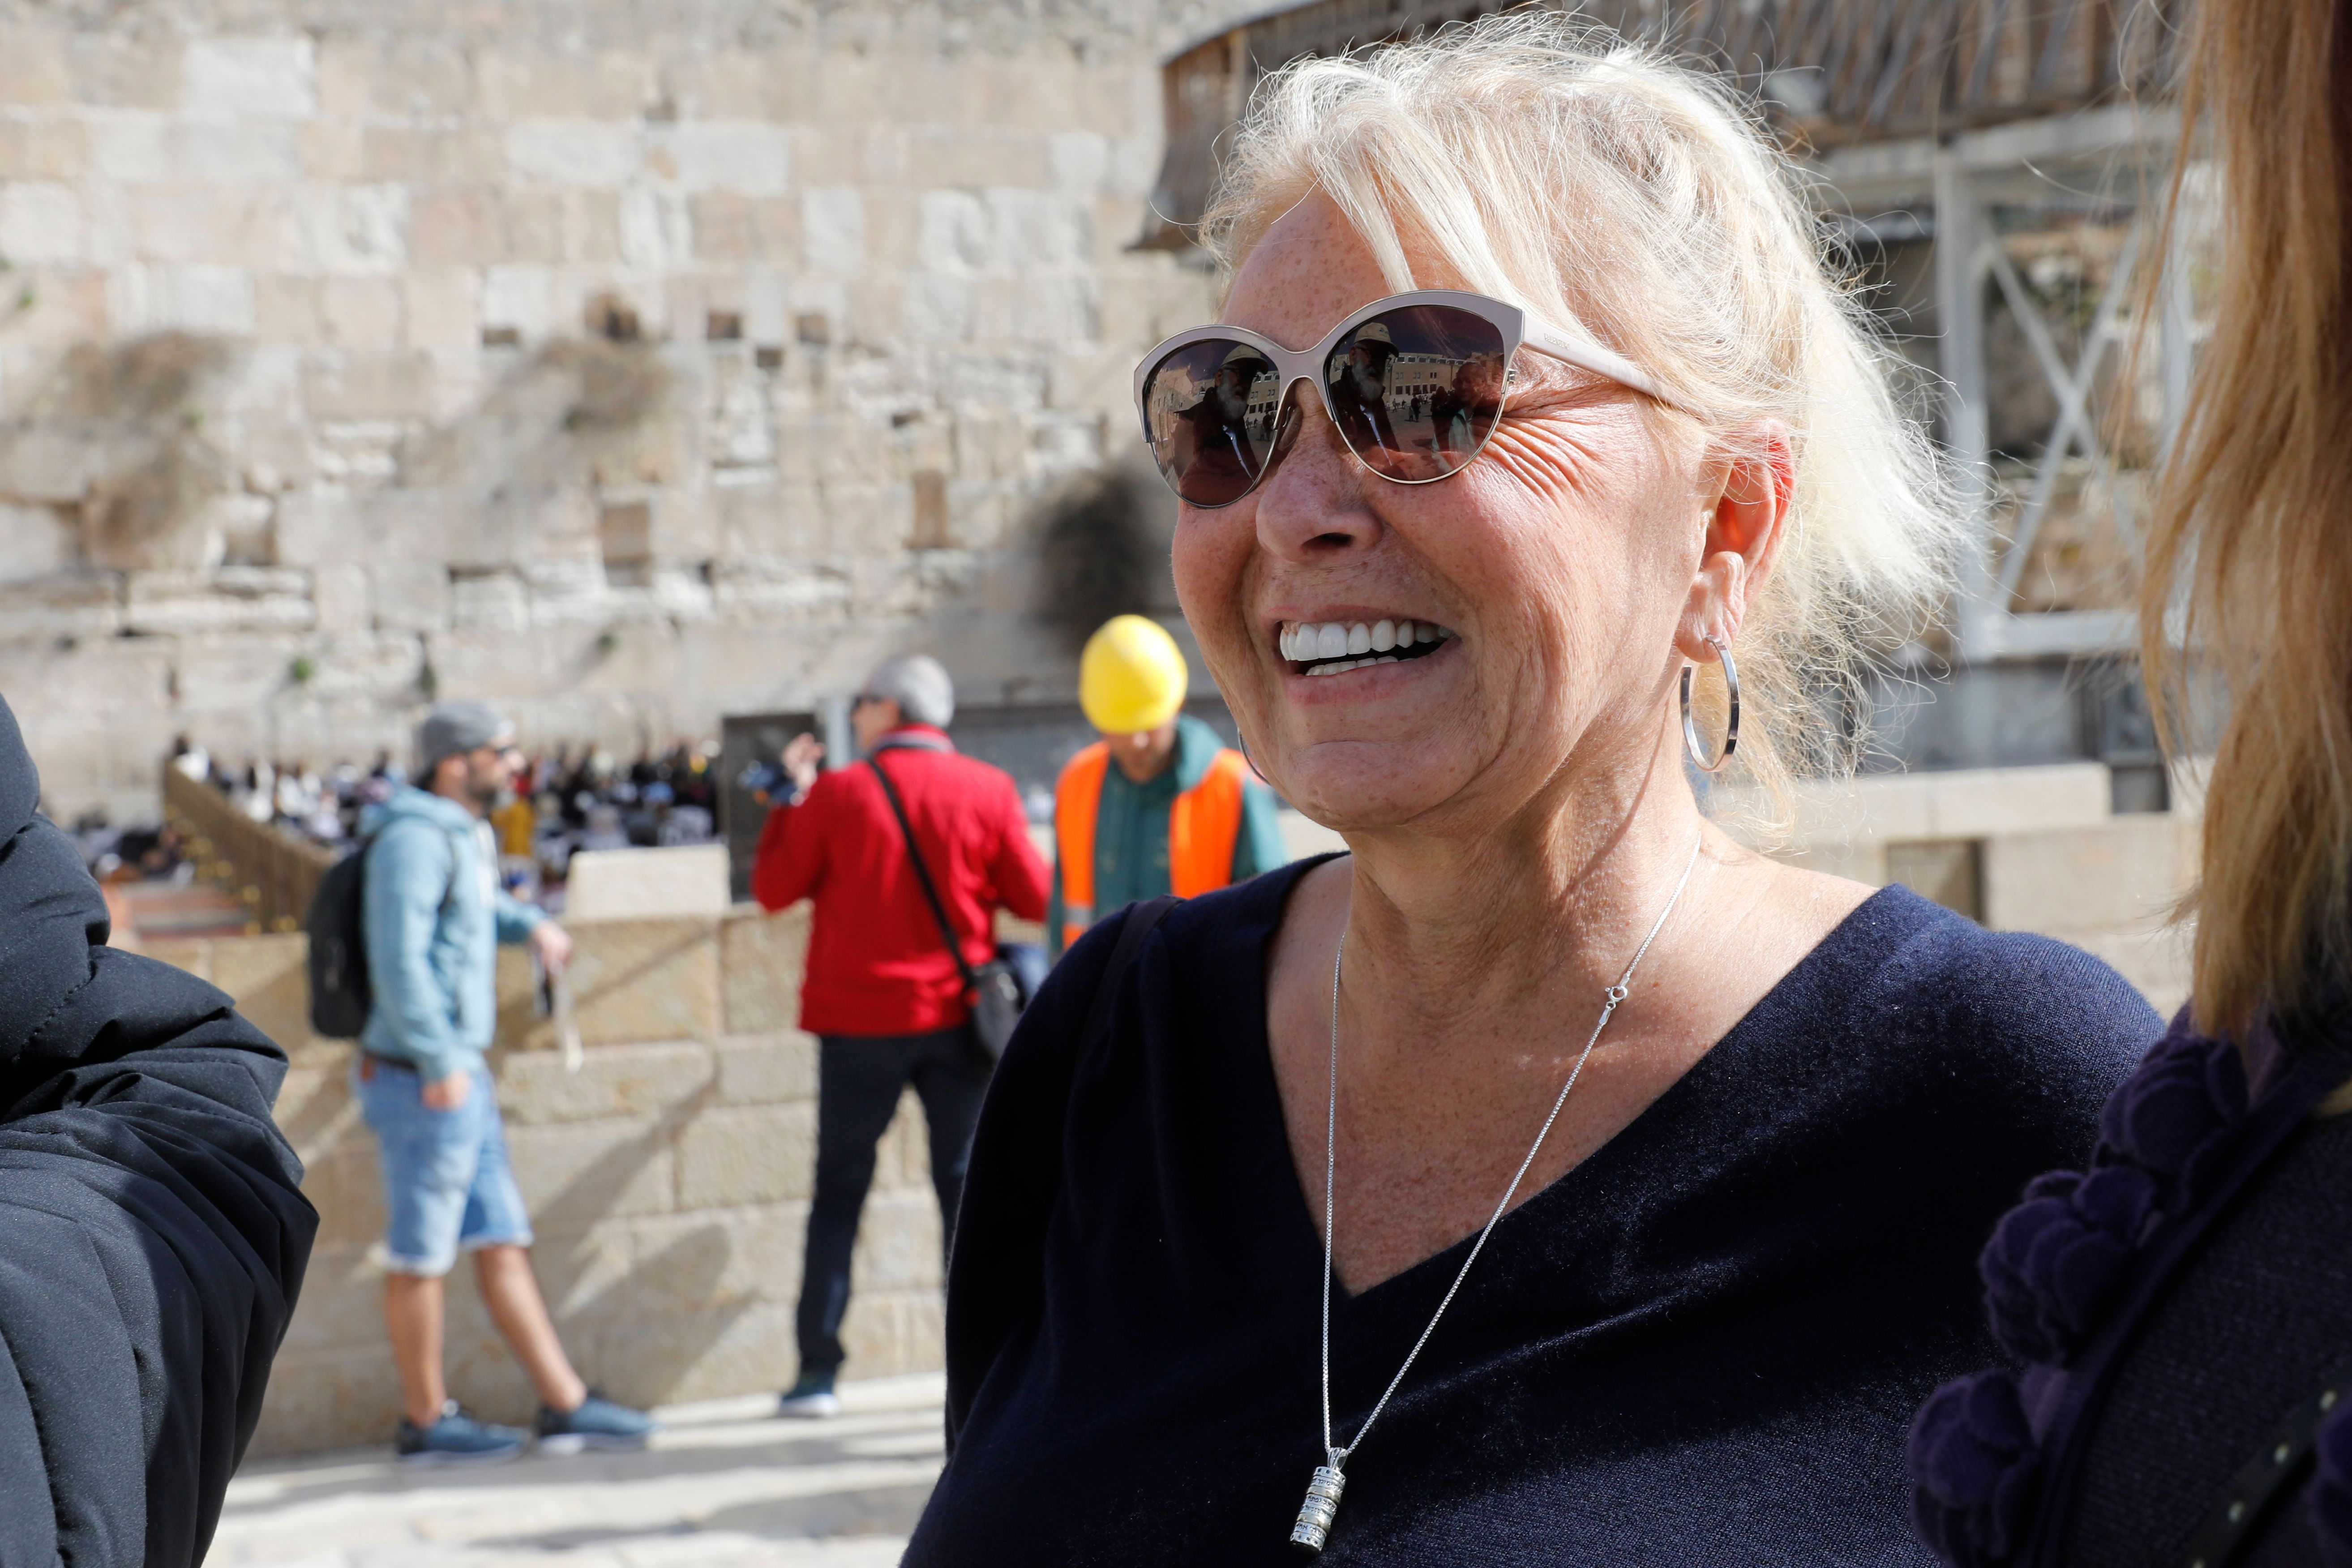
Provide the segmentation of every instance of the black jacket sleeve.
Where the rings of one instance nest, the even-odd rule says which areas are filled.
[[[194,1568],[207,1548],[225,1488],[257,1421],[268,1366],[288,1325],[318,1216],[299,1192],[300,1164],[270,1118],[285,1058],[219,991],[179,969],[109,948],[105,903],[68,839],[35,813],[38,784],[11,712],[0,702],[0,1568],[124,1568],[134,1563]]]

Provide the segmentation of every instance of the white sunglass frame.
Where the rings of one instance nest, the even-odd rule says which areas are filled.
[[[1176,352],[1197,342],[1220,340],[1242,343],[1264,352],[1281,379],[1281,397],[1286,400],[1298,382],[1308,382],[1335,428],[1339,425],[1321,373],[1330,354],[1347,335],[1373,317],[1423,305],[1460,309],[1495,326],[1502,335],[1507,371],[1523,347],[1633,389],[1670,406],[1680,405],[1632,361],[1594,342],[1564,331],[1517,306],[1486,295],[1463,290],[1429,289],[1404,292],[1374,300],[1351,312],[1312,347],[1293,350],[1246,328],[1213,323],[1186,330],[1160,342],[1139,360],[1134,374],[1134,396],[1147,447],[1153,443],[1146,393],[1151,375]],[[1492,428],[1459,468],[1426,479],[1399,479],[1372,468],[1343,437],[1341,444],[1359,465],[1386,482],[1402,485],[1433,484],[1455,477],[1480,455],[1493,433]],[[1178,498],[1198,510],[1221,510],[1246,499],[1276,467],[1283,449],[1278,441],[1247,489],[1229,501],[1208,504]],[[1496,424],[1511,400],[1507,379]],[[1172,491],[1176,482],[1162,472]]]

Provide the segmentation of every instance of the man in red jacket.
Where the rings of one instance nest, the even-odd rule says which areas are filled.
[[[1002,907],[1031,921],[1044,918],[1051,877],[1031,843],[1013,780],[1001,770],[959,754],[944,731],[953,714],[953,686],[944,668],[926,656],[886,660],[854,700],[851,726],[867,763],[819,775],[824,747],[806,733],[793,740],[782,757],[793,791],[764,824],[751,881],[755,898],[772,912],[808,897],[814,904],[800,1024],[821,1039],[818,1148],[797,1321],[800,1374],[780,1403],[783,1415],[823,1416],[839,1412],[833,1384],[845,1356],[838,1333],[849,1296],[851,1256],[878,1142],[910,1080],[923,1105],[944,1236],[951,1229],[990,1063],[968,1028],[970,1010],[961,978],[908,858],[906,837],[874,770],[887,769],[929,873],[974,968],[994,957],[993,914]]]

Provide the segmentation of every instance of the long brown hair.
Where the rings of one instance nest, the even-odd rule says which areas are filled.
[[[2184,231],[2196,139],[2206,132],[2220,185],[2221,274],[2215,330],[2203,356],[2150,522],[2139,616],[2144,668],[2170,747],[2189,734],[2187,671],[2215,675],[2228,706],[2207,793],[2192,999],[2200,1026],[2242,1039],[2266,1005],[2292,1024],[2341,1000],[2352,965],[2352,291],[2346,269],[2352,254],[2352,136],[2344,107],[2348,10],[2339,0],[2201,0],[2183,58],[2181,149],[2164,219],[2168,239]]]

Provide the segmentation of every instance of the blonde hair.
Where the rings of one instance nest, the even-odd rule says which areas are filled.
[[[1510,300],[1615,349],[1651,373],[1688,414],[1655,410],[1658,420],[1682,420],[1713,449],[1729,454],[1742,427],[1777,417],[1791,429],[1795,502],[1776,565],[1750,605],[1737,644],[1745,721],[1737,757],[1784,826],[1790,773],[1850,768],[1858,736],[1829,711],[1859,712],[1866,643],[1895,636],[1906,614],[1941,598],[1956,523],[1932,447],[1896,405],[1889,361],[1831,259],[1794,170],[1717,80],[1595,27],[1522,11],[1447,28],[1423,41],[1295,62],[1267,78],[1237,133],[1203,226],[1203,241],[1231,277],[1276,219],[1311,193],[1324,193],[1353,224],[1398,292],[1417,287],[1408,254],[1434,256],[1468,288]]]
[[[2229,705],[2207,793],[2191,1000],[2200,1027],[2243,1038],[2266,1005],[2292,1023],[2342,1003],[2352,960],[2352,556],[2343,521],[2352,489],[2352,295],[2344,271],[2352,250],[2352,159],[2340,86],[2351,45],[2333,0],[2232,0],[2198,5],[2186,58],[2181,153],[2165,216],[2168,239],[2184,226],[2183,194],[2195,127],[2208,122],[2220,174],[2221,268],[2215,331],[2203,354],[2149,526],[2139,614],[2144,667],[2168,748],[2183,739],[2188,658],[2220,675]]]

